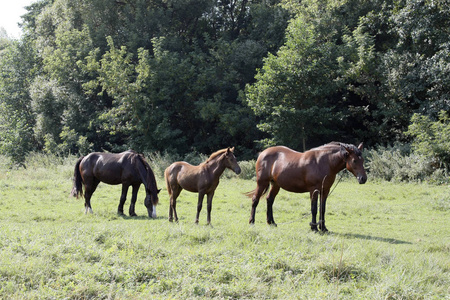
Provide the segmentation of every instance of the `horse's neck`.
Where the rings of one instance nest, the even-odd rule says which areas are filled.
[[[331,154],[330,155],[330,169],[337,174],[338,173],[343,170],[346,166],[346,163],[339,151],[338,151]]]
[[[206,164],[209,171],[213,176],[214,178],[218,178],[224,172],[225,168],[224,164],[223,163],[223,156],[221,155]]]

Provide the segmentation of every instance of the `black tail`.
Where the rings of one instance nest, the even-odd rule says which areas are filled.
[[[79,167],[81,162],[84,157],[80,157],[76,163],[74,170],[73,187],[71,192],[71,196],[75,197],[79,198],[78,197],[83,196],[83,192],[82,179]]]

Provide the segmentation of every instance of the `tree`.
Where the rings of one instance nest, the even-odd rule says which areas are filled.
[[[435,118],[440,110],[449,110],[449,51],[448,32],[450,15],[449,6],[443,1],[406,0],[397,2],[348,0],[336,1],[295,1],[285,0],[284,4],[297,14],[288,27],[285,45],[274,55],[267,58],[256,76],[257,82],[247,87],[247,102],[261,119],[259,127],[270,136],[263,143],[267,144],[280,143],[301,148],[302,140],[313,146],[334,139],[355,141],[363,140],[368,144],[387,143],[399,140],[406,140],[404,133],[413,114],[417,112],[429,114]]]
[[[341,72],[339,62],[346,53],[342,41],[344,32],[348,32],[339,21],[342,16],[342,11],[348,8],[349,3],[303,1],[298,8],[298,12],[296,16],[290,23],[286,33],[286,44],[274,55],[270,55],[264,62],[264,66],[256,76],[256,83],[247,87],[247,101],[257,115],[261,116],[261,122],[258,126],[261,130],[269,134],[269,138],[263,141],[266,146],[278,143],[284,144],[295,148],[305,149],[307,144],[311,145],[339,133],[339,127],[333,125],[341,122],[346,112],[335,106],[340,102],[339,98],[345,83],[340,80]]]
[[[35,140],[33,137],[33,127],[35,123],[35,117],[31,108],[31,99],[27,89],[34,77],[34,72],[35,58],[33,49],[30,45],[23,41],[12,41],[0,53],[0,153],[4,154],[11,157],[13,163],[23,165],[26,155],[35,145]]]

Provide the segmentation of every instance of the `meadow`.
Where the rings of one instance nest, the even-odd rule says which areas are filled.
[[[0,298],[7,299],[248,299],[450,299],[450,187],[420,183],[396,183],[373,180],[370,176],[366,185],[359,185],[353,177],[347,176],[338,184],[328,200],[326,218],[329,234],[314,233],[309,229],[310,209],[308,194],[279,193],[274,205],[274,215],[278,228],[266,225],[266,202],[261,201],[257,211],[255,226],[247,224],[252,201],[242,194],[255,188],[255,181],[227,175],[222,179],[213,199],[212,226],[206,226],[206,202],[200,217],[200,225],[194,225],[197,195],[183,190],[177,202],[179,223],[168,223],[168,197],[162,177],[157,175],[158,188],[162,188],[156,219],[148,219],[143,202],[145,192],[141,189],[136,207],[137,218],[116,215],[121,187],[101,184],[92,197],[93,214],[84,215],[84,200],[70,197],[75,157],[60,158],[55,162],[49,157],[41,156],[27,163],[27,169],[10,169],[0,161]],[[128,211],[130,194],[124,210]]]

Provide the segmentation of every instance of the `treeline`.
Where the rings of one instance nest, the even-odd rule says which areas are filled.
[[[448,168],[450,144],[437,132],[428,129],[440,124],[447,129],[450,106],[450,6],[447,0],[364,1],[360,0],[133,0],[41,0],[28,7],[22,23],[23,35],[19,40],[10,40],[4,33],[0,40],[0,151],[20,163],[29,151],[42,151],[52,153],[84,153],[95,150],[119,151],[130,148],[144,152],[156,151],[183,154],[192,152],[209,153],[227,146],[236,146],[242,159],[253,158],[261,148],[275,144],[283,144],[300,150],[335,140],[353,143],[364,141],[367,146],[386,145],[396,142],[412,142],[415,150],[430,154],[439,165]]]

